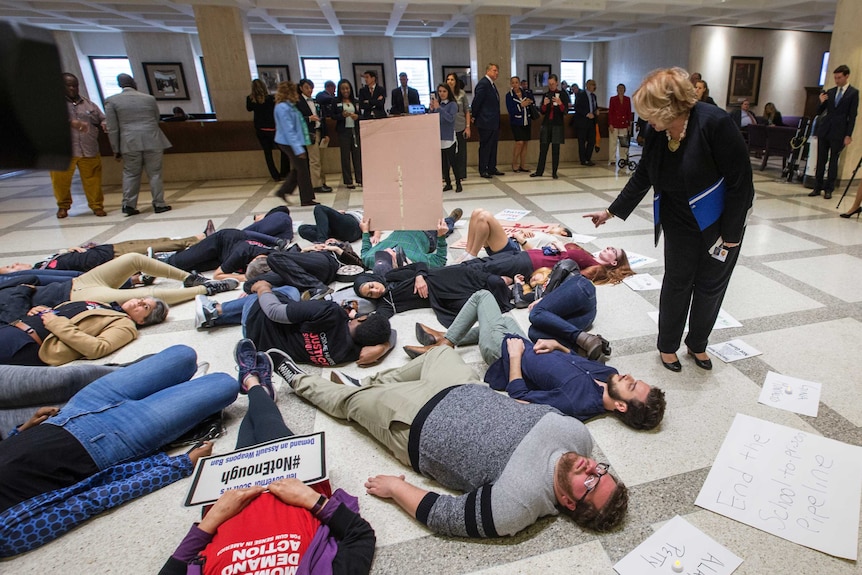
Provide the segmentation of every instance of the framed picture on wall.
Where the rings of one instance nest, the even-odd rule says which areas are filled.
[[[529,89],[534,92],[546,92],[548,85],[548,77],[551,73],[551,65],[543,65],[527,64],[527,77]]]
[[[190,100],[182,64],[178,63],[162,63],[144,62],[142,65],[145,75],[149,92],[158,100]]]
[[[726,105],[740,105],[743,100],[747,99],[753,107],[757,105],[761,81],[763,57],[752,57],[732,56],[731,60]]]
[[[463,83],[463,91],[466,93],[472,93],[472,87],[471,67],[467,66],[442,66],[443,75],[442,80],[444,83],[449,74],[455,74],[458,79]]]
[[[358,93],[359,89],[365,85],[363,74],[370,69],[377,73],[377,85],[386,88],[386,78],[384,72],[384,67],[382,63],[353,63],[354,83],[354,90]]]
[[[290,81],[290,77],[289,66],[285,65],[257,65],[258,77],[265,83],[270,94],[275,94],[278,83],[285,81]]]

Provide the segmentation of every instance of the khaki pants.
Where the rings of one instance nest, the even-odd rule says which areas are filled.
[[[114,258],[130,253],[147,254],[148,248],[152,248],[154,253],[180,251],[197,244],[201,240],[196,236],[190,236],[188,237],[175,239],[169,238],[159,238],[139,240],[132,240],[120,242],[112,244],[114,248]]]
[[[314,130],[315,142],[306,147],[308,155],[312,187],[316,189],[326,184],[325,177],[323,173],[320,155],[321,130]]]
[[[151,297],[161,299],[170,305],[192,300],[198,295],[206,294],[206,288],[202,286],[187,288],[163,288],[154,286],[132,289],[119,289],[131,275],[140,272],[157,277],[162,277],[182,281],[189,275],[187,272],[140,254],[130,253],[116,258],[91,270],[72,280],[70,301],[94,301],[107,303],[114,302],[122,303],[139,297]]]
[[[50,171],[53,189],[58,208],[69,209],[72,204],[71,185],[76,166],[79,172],[84,192],[90,209],[94,211],[103,209],[104,199],[101,186],[102,180],[101,156],[91,157],[72,157],[69,168],[65,171]]]
[[[446,345],[432,349],[401,367],[382,371],[371,377],[363,378],[361,387],[348,386],[332,382],[319,376],[311,375],[300,376],[295,381],[294,389],[297,394],[333,417],[355,421],[391,451],[399,461],[409,466],[408,443],[411,425],[419,410],[438,393],[447,388],[472,382],[477,384],[478,380],[472,369],[465,364],[457,352]]]
[[[626,154],[625,149],[621,148],[619,144],[619,137],[628,135],[628,128],[617,128],[609,127],[609,137],[610,141],[609,146],[609,161],[615,164],[615,160],[625,158]],[[620,154],[617,156],[617,152]]]

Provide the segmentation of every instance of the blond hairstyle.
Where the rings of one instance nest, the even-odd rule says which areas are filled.
[[[280,103],[286,101],[295,104],[298,100],[297,86],[292,82],[280,82],[277,87],[277,91],[275,97],[275,102]]]
[[[268,91],[266,85],[261,79],[256,79],[252,81],[251,89],[251,93],[250,97],[252,101],[258,104],[263,104],[268,96]]]
[[[676,67],[654,70],[647,75],[640,86],[634,93],[632,97],[632,102],[639,116],[650,121],[667,124],[691,110],[697,101],[697,97],[694,87],[689,80],[689,75],[683,68]]]
[[[487,73],[492,67],[496,67],[499,71],[499,67],[498,64],[494,63],[489,63],[486,67],[485,72]]]

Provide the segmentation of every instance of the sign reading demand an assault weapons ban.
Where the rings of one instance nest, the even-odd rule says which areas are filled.
[[[198,461],[185,505],[192,506],[213,503],[226,491],[251,487],[256,485],[265,486],[280,479],[295,478],[309,484],[326,479],[325,444],[324,432],[319,432],[311,435],[287,437],[235,451],[230,453],[202,458]]]

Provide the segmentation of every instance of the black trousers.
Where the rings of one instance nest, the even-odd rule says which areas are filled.
[[[446,184],[447,185],[451,185],[450,173],[449,166],[457,166],[456,149],[458,145],[457,143],[445,149],[441,149],[442,177]],[[452,170],[455,172],[455,179],[459,182],[462,178],[457,169]]]
[[[544,171],[549,145],[552,147],[552,174],[556,175],[558,170],[560,159],[560,144],[556,143],[552,144],[548,141],[540,141],[540,150],[535,173],[542,175]]]
[[[275,131],[261,130],[256,128],[256,135],[263,149],[266,163],[269,171],[273,180],[277,180],[286,176],[290,169],[290,161],[286,154],[279,150],[281,157],[281,171],[277,170],[273,159],[272,152],[277,147],[274,140],[275,136]]]
[[[499,128],[489,129],[479,128],[479,134],[480,138],[478,156],[479,154],[479,162],[478,166],[480,174],[494,174],[497,170],[497,149],[499,137]]]
[[[189,272],[196,270],[210,270],[219,267],[224,259],[228,257],[235,245],[249,238],[244,231],[233,229],[218,230],[217,232],[205,238],[196,244],[176,253],[165,262],[170,265]]]
[[[718,314],[742,245],[730,249],[726,260],[722,262],[712,257],[708,252],[709,247],[700,233],[668,233],[665,229],[665,273],[660,295],[658,349],[661,353],[676,353],[679,348],[687,316],[689,321],[689,331],[684,343],[694,353],[704,352],[708,343],[708,339]]]
[[[236,449],[240,449],[277,439],[288,437],[295,434],[286,425],[278,408],[266,392],[261,386],[255,386],[248,392],[248,408],[238,431]]]
[[[456,149],[454,157],[454,161],[450,161],[448,155],[444,152],[442,156],[442,160],[443,180],[449,182],[450,180],[449,175],[450,169],[456,180],[462,179],[466,179],[467,149],[466,139],[464,131],[456,132]]]
[[[315,199],[314,191],[312,186],[308,153],[305,152],[305,158],[298,158],[294,153],[292,148],[288,145],[278,144],[279,149],[289,157],[290,161],[291,169],[284,181],[279,191],[279,195],[283,196],[292,194],[298,186],[300,191],[300,198],[301,204],[308,205]]]
[[[340,266],[338,260],[328,251],[298,253],[294,252],[274,252],[268,256],[267,261],[272,271],[276,273],[285,281],[285,285],[293,286],[301,292],[307,290],[313,290],[323,288],[335,280],[336,273]]]
[[[837,177],[839,156],[844,147],[843,138],[839,140],[832,140],[824,138],[818,138],[816,171],[815,174],[815,190],[822,190],[830,193],[834,191],[835,181]],[[827,155],[828,157],[828,173],[826,171]]]
[[[579,159],[581,163],[590,161],[596,142],[596,125],[594,120],[586,118],[576,120],[578,144]]]
[[[354,181],[353,174],[355,174],[355,182],[361,185],[362,179],[361,155],[360,150],[361,145],[358,125],[353,128],[348,128],[343,131],[339,132],[339,144],[340,150],[341,166],[343,181],[344,185],[352,185]],[[353,175],[351,172],[351,161],[352,159]]]
[[[361,238],[362,234],[358,221],[353,216],[343,213],[324,205],[319,205],[314,208],[315,225],[306,224],[299,226],[298,233],[302,238],[315,243],[323,242],[327,239],[334,238],[342,241],[353,242]]]

